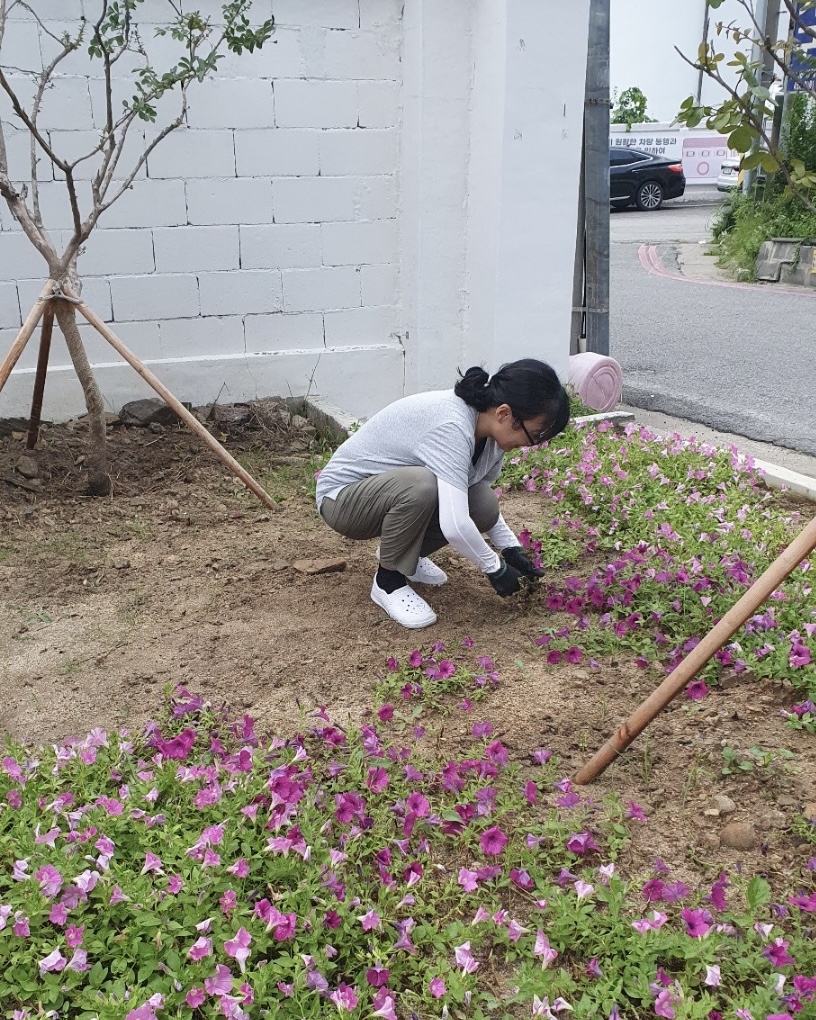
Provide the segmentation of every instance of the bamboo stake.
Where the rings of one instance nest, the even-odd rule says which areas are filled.
[[[235,476],[240,479],[269,509],[278,510],[279,506],[265,490],[224,448],[197,419],[123,343],[109,327],[83,302],[75,297],[64,287],[65,297],[74,304],[77,310],[121,356],[157,393],[221,460]]]
[[[53,306],[49,304],[45,311],[42,322],[42,331],[32,401],[26,444],[28,450],[34,449],[38,440],[47,370],[49,360],[54,318]]]
[[[44,286],[36,302],[21,328],[0,368],[0,391],[2,390],[27,343],[44,313],[47,298],[51,295],[54,283],[50,278]]]
[[[781,554],[751,586],[720,621],[663,682],[630,716],[617,731],[576,775],[573,781],[579,785],[588,784],[605,770],[679,693],[709,660],[770,596],[802,561],[816,549],[816,518],[814,518]]]

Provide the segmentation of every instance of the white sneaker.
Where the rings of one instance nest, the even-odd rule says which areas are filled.
[[[409,629],[421,629],[434,624],[437,620],[437,615],[427,603],[416,593],[406,585],[389,594],[381,589],[374,578],[371,591],[371,599],[379,606],[386,611],[390,618],[402,626]]]
[[[419,557],[415,573],[406,579],[411,582],[437,586],[445,585],[448,579],[446,573],[431,560],[427,557]],[[380,551],[379,546],[375,554],[378,560]]]

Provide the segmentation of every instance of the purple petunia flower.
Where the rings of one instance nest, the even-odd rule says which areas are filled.
[[[498,826],[493,826],[483,832],[480,838],[480,846],[483,853],[490,856],[498,856],[503,852],[508,840],[504,832]]]

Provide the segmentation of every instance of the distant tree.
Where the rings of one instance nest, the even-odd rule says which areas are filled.
[[[633,86],[624,90],[618,95],[616,89],[613,95],[613,108],[611,118],[611,123],[618,124],[626,124],[629,130],[635,123],[643,123],[654,122],[654,119],[647,116],[647,99],[644,93],[637,87]]]
[[[816,35],[812,14],[816,9],[816,0],[783,0],[793,32],[789,35],[787,20],[783,38],[773,39],[765,35],[765,27],[758,24],[752,0],[735,0],[745,11],[744,24],[718,22],[714,27],[716,39],[701,42],[695,60],[677,51],[691,65],[721,86],[728,96],[719,104],[699,104],[692,95],[683,102],[677,119],[692,129],[702,122],[709,128],[728,135],[729,146],[742,154],[741,166],[744,171],[755,171],[760,167],[768,174],[779,174],[787,189],[811,212],[816,214],[816,168],[797,152],[797,144],[787,151],[790,142],[803,143],[802,133],[811,130],[812,119],[806,118],[781,131],[773,127],[778,109],[769,87],[776,81],[786,86],[791,81],[797,93],[816,100],[816,60],[813,55]],[[736,69],[736,84],[725,79],[721,70],[727,55],[720,51],[717,40],[721,37],[728,38],[738,47],[726,66]],[[720,8],[725,0],[708,0],[710,9]]]
[[[253,29],[247,17],[253,0],[233,0],[224,4],[217,22],[195,10],[182,12],[181,0],[167,0],[167,23],[154,32],[177,43],[177,60],[170,68],[155,69],[149,57],[149,41],[138,28],[138,8],[144,0],[85,0],[85,17],[73,32],[57,31],[38,12],[39,0],[0,0],[0,87],[10,103],[15,125],[27,129],[30,139],[30,159],[23,176],[9,172],[3,119],[0,115],[0,194],[29,240],[44,259],[43,271],[59,285],[68,285],[77,295],[81,290],[76,257],[106,210],[137,182],[136,177],[157,145],[186,120],[187,88],[214,75],[225,48],[237,54],[261,48],[275,27],[271,18]],[[60,77],[62,63],[70,56],[84,54],[89,66],[99,61],[105,97],[105,122],[89,152],[68,158],[52,148],[52,136],[39,125],[41,110],[70,78]],[[84,392],[90,428],[89,491],[96,496],[109,492],[103,398],[89,363],[77,325],[75,309],[67,301],[55,301],[55,315]],[[54,55],[40,67],[19,68],[14,53],[3,53],[3,39],[9,15],[17,7],[36,21],[44,41],[49,40]],[[45,160],[53,165],[56,178],[64,180],[72,215],[73,230],[62,252],[57,247],[40,208],[38,165]],[[139,153],[130,153],[131,164],[123,167],[130,130],[137,121],[155,123],[159,118],[159,100],[171,93],[178,95],[177,115],[161,124]],[[76,182],[88,164],[93,168],[89,201]],[[134,71],[120,72],[117,62],[137,64]],[[129,75],[126,98],[117,94]],[[27,101],[33,83],[33,100]]]

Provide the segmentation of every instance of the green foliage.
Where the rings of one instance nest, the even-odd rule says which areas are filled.
[[[480,1020],[570,1013],[576,1020],[663,1015],[698,1020],[745,1010],[760,1018],[787,1006],[804,1018],[813,999],[807,978],[816,966],[816,950],[806,922],[816,903],[810,864],[780,876],[776,889],[760,876],[724,874],[694,890],[657,864],[651,876],[626,873],[629,826],[649,824],[640,805],[609,796],[601,802],[559,778],[558,762],[546,748],[517,759],[481,718],[472,722],[455,759],[438,758],[428,746],[414,709],[453,668],[464,694],[480,682],[467,653],[447,653],[438,643],[430,653],[415,650],[405,664],[388,660],[396,704],[381,704],[361,728],[340,729],[321,710],[293,738],[260,742],[248,717],[237,718],[177,689],[161,727],[151,723],[141,739],[95,730],[86,738],[39,751],[8,745],[0,776],[0,1017],[21,1020],[50,1015],[77,1020],[167,1020],[171,1018],[313,1020],[324,1016]],[[775,976],[785,974],[784,999]],[[473,711],[468,697],[458,711]]]
[[[794,755],[790,750],[783,748],[775,750],[765,750],[755,746],[744,752],[740,752],[729,746],[725,746],[722,751],[724,764],[720,772],[726,776],[743,773],[750,773],[758,770],[767,774],[780,765],[783,772]]]
[[[247,16],[253,0],[234,0],[222,6],[220,24],[214,25],[212,18],[197,11],[183,12],[168,2],[168,23],[154,29],[156,37],[168,37],[179,43],[179,58],[172,68],[156,70],[149,61],[149,53],[143,51],[138,29],[139,8],[144,0],[114,0],[103,5],[99,21],[92,23],[88,54],[109,66],[126,51],[145,54],[146,64],[136,71],[135,95],[123,105],[141,120],[155,122],[157,114],[157,103],[163,95],[178,87],[185,87],[194,82],[202,82],[214,72],[223,55],[219,50],[222,44],[236,54],[261,48],[273,33],[274,19],[268,19],[256,28],[252,27]],[[84,23],[74,42],[79,45],[87,27]]]
[[[542,583],[544,605],[558,616],[535,640],[550,662],[578,662],[627,649],[639,667],[667,671],[675,667],[773,561],[801,527],[800,517],[775,504],[779,496],[762,487],[748,460],[735,452],[675,436],[662,441],[644,429],[628,424],[623,433],[604,425],[571,429],[547,447],[524,450],[508,460],[500,481],[503,487],[520,487],[542,494],[549,514],[524,536],[544,566],[559,572]],[[787,679],[808,698],[816,695],[816,678],[810,663],[816,660],[816,598],[806,564],[792,574],[764,611],[756,615],[726,648],[716,654],[701,675],[713,681],[728,667],[761,678]],[[704,683],[695,694],[704,697]]]
[[[816,215],[805,208],[797,198],[789,194],[769,194],[761,201],[753,196],[734,192],[724,204],[718,220],[713,229],[713,237],[718,246],[718,264],[735,271],[740,270],[751,279],[755,279],[755,264],[762,243],[774,237],[787,237],[809,239],[816,238]]]
[[[789,41],[787,37],[776,40],[757,37],[757,25],[738,26],[735,22],[717,22],[714,37],[700,43],[695,59],[686,56],[687,60],[722,87],[727,96],[721,103],[699,104],[692,95],[682,103],[677,119],[691,129],[702,123],[709,129],[728,135],[729,145],[743,155],[742,170],[762,170],[766,175],[781,174],[787,191],[812,212],[816,211],[811,195],[816,189],[816,165],[813,160],[814,142],[800,137],[800,128],[807,134],[811,126],[810,115],[799,121],[787,140],[777,141],[770,126],[777,113],[777,106],[769,88],[773,77],[764,63],[772,64],[774,75],[791,78],[805,93],[794,100],[794,106],[803,102],[807,106],[814,87],[807,77],[814,63],[798,43]],[[810,0],[792,10],[792,20],[802,26],[802,14],[815,6]],[[736,48],[728,61],[722,47],[721,39],[727,39]],[[732,74],[724,74],[724,67],[736,74],[736,85],[731,84]],[[722,6],[719,2],[708,4],[712,10]],[[787,24],[787,14],[780,23]],[[760,59],[754,59],[758,48]]]
[[[647,117],[647,99],[644,93],[637,87],[631,87],[622,91],[618,96],[617,89],[613,96],[613,107],[610,121],[614,124],[626,124],[630,129],[633,124],[654,122],[654,118]]]

